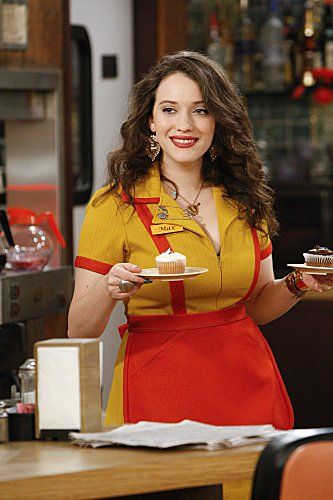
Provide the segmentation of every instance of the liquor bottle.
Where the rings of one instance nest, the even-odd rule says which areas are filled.
[[[278,4],[277,0],[269,0],[269,14],[268,18],[261,28],[260,38],[263,54],[263,76],[265,87],[272,90],[280,90],[284,88],[284,80],[286,56],[286,50],[284,34],[284,27],[283,22],[278,13]]]
[[[323,13],[324,9],[323,4],[323,0],[313,0],[313,17],[314,39],[314,47],[313,64],[313,68],[321,68],[324,64],[322,52],[321,42],[323,30]]]
[[[248,13],[248,0],[240,0],[240,7],[239,20],[236,26],[235,31],[234,54],[234,82],[245,90],[250,90],[253,86],[253,72],[254,36],[253,25]]]
[[[210,42],[207,48],[206,52],[209,58],[217,62],[223,66],[225,62],[226,57],[225,50],[221,41],[219,34],[219,29],[218,18],[216,12],[212,12],[210,19]]]
[[[315,64],[315,40],[314,21],[313,0],[306,0],[304,7],[304,20],[300,40],[300,49],[299,54],[301,58],[299,64],[301,68],[300,75],[300,81],[306,88],[314,85],[315,81],[312,72]]]
[[[287,4],[284,9],[283,14],[284,28],[285,50],[284,80],[286,87],[294,84],[296,80],[296,55],[297,33],[295,18],[290,4]]]
[[[332,0],[324,0],[324,5],[323,26],[321,34],[319,38],[319,42],[321,50],[323,65],[328,68],[333,69],[333,33],[332,10]]]

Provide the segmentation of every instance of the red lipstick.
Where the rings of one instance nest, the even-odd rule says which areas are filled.
[[[194,146],[198,140],[198,138],[190,136],[171,136],[170,138],[173,143],[176,147],[183,148],[189,148]]]

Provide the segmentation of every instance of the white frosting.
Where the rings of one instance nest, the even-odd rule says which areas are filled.
[[[156,261],[159,262],[169,262],[182,261],[186,260],[186,256],[180,253],[176,252],[173,252],[170,248],[165,252],[161,253],[160,255],[156,257]]]

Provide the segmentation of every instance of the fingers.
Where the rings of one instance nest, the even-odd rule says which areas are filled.
[[[122,280],[132,281],[133,283],[142,284],[145,280],[137,275],[141,270],[141,267],[128,263],[120,263],[113,266],[109,272],[109,284],[114,285],[118,285],[121,279]]]
[[[333,280],[332,276],[328,275],[327,276],[317,275],[312,275],[308,273],[303,273],[302,278],[303,281],[310,289],[319,293],[325,292],[331,290],[333,287]]]
[[[118,263],[112,267],[108,274],[107,283],[108,289],[111,296],[117,300],[122,300],[131,296],[135,294],[139,290],[141,286],[144,282],[144,278],[139,277],[136,273],[140,273],[141,269],[140,267],[130,263]],[[120,290],[119,285],[122,281],[128,281],[134,283],[134,287],[130,290],[126,292]]]
[[[326,278],[327,277],[319,277],[318,275],[318,277],[316,280],[322,291],[328,291],[332,289],[333,285],[332,281],[331,280]]]

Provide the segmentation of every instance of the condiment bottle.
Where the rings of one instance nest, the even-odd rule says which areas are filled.
[[[18,374],[21,382],[21,399],[22,403],[35,404],[35,372],[36,366],[35,359],[29,358],[20,366]]]

